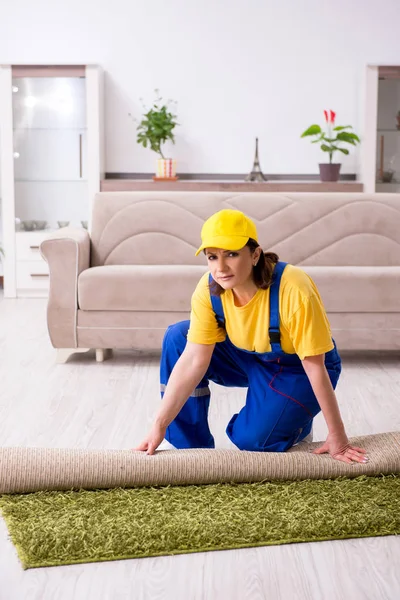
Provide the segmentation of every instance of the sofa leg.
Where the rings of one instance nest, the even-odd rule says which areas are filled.
[[[56,360],[57,364],[62,364],[66,363],[70,356],[76,353],[82,353],[87,352],[91,349],[89,348],[63,348],[61,349],[57,349],[57,358]]]
[[[112,349],[96,349],[96,361],[98,362],[102,362],[112,357]]]

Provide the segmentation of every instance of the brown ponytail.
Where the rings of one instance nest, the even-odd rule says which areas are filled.
[[[272,252],[261,252],[258,262],[253,268],[253,276],[255,284],[262,289],[268,289],[272,282],[272,275],[276,264],[279,260],[278,255]],[[252,255],[259,245],[256,241],[250,238],[246,244],[250,249]]]

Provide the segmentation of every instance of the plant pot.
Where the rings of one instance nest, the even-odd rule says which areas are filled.
[[[391,183],[393,179],[394,171],[390,170],[385,171],[385,169],[382,173],[382,182],[385,183]]]
[[[173,181],[177,179],[176,172],[176,160],[168,158],[168,159],[157,159],[156,175],[152,178],[155,180],[171,180]]]
[[[339,176],[341,165],[341,163],[320,163],[319,166],[320,176],[320,180],[324,182],[336,182],[339,180]]]

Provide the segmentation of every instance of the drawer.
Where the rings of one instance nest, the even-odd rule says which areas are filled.
[[[40,243],[49,236],[50,231],[42,231],[40,232],[18,232],[16,235],[16,257],[17,261],[44,261],[40,253]]]
[[[43,260],[38,261],[17,261],[16,266],[16,279],[17,289],[38,289],[40,290],[49,288],[49,271],[47,263]]]

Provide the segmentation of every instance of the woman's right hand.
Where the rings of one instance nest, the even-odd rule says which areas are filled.
[[[153,455],[155,451],[161,443],[165,437],[166,427],[162,426],[156,422],[153,426],[149,433],[139,446],[133,449],[135,450],[142,451],[146,451],[148,455]]]

